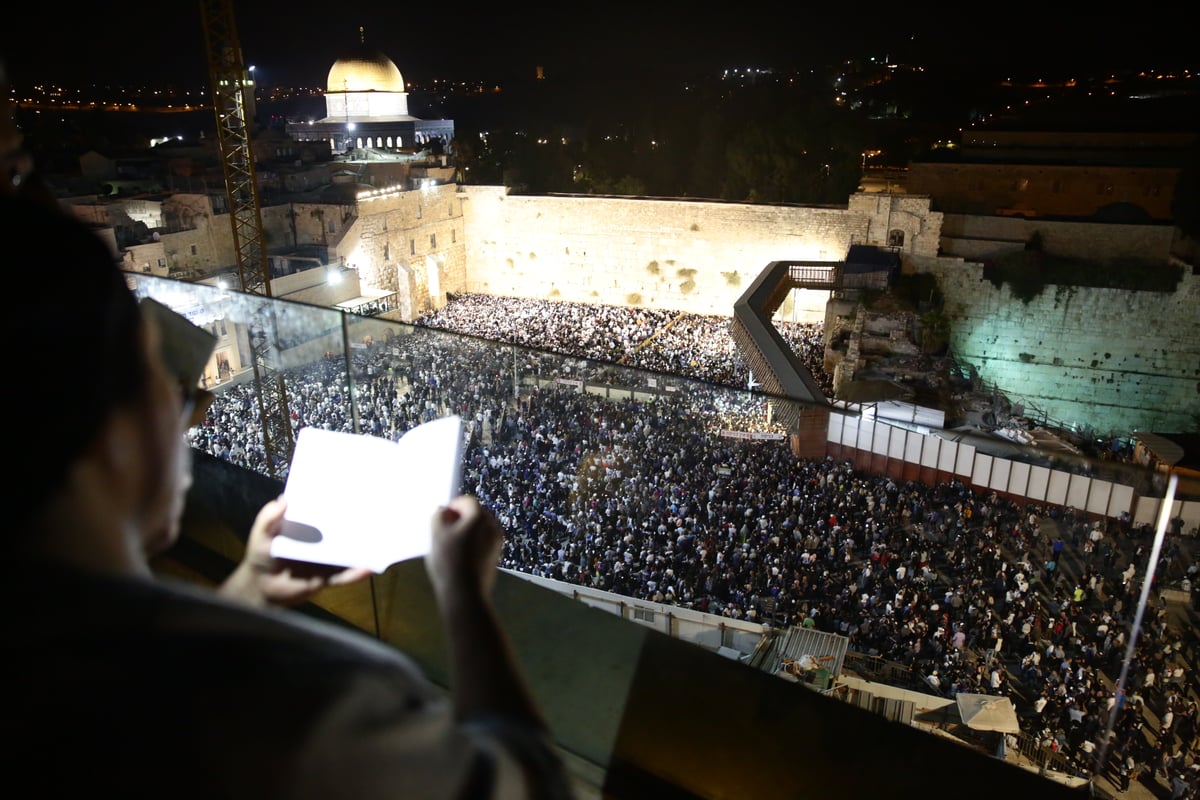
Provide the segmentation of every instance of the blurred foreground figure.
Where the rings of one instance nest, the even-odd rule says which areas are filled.
[[[450,646],[451,692],[448,699],[403,654],[364,635],[280,607],[304,600],[324,585],[360,579],[366,570],[325,573],[270,559],[269,542],[282,520],[283,501],[271,501],[258,513],[243,563],[217,592],[152,575],[148,559],[175,543],[189,475],[183,432],[194,418],[195,392],[167,357],[170,331],[136,301],[106,246],[91,231],[56,209],[9,190],[0,194],[0,230],[12,294],[4,328],[22,387],[5,437],[12,460],[4,482],[9,573],[2,591],[7,614],[2,650],[13,688],[5,705],[3,762],[8,778],[44,796],[247,798],[568,798],[568,782],[496,617],[491,597],[502,539],[498,525],[471,496],[459,496],[432,520],[433,550],[426,562]],[[36,260],[17,255],[36,241]]]

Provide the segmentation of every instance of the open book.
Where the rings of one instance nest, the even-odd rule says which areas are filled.
[[[427,555],[431,542],[431,522],[438,508],[447,504],[461,489],[463,422],[458,416],[448,416],[411,428],[396,442],[379,437],[306,427],[299,430],[284,493],[287,503],[282,532],[272,540],[271,554],[278,558],[349,567],[366,567],[379,574],[398,561]]]

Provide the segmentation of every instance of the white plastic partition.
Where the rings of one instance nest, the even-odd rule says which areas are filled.
[[[1135,497],[1134,487],[978,452],[975,446],[931,433],[927,434],[886,424],[870,417],[854,416],[834,412],[829,415],[827,438],[829,443],[887,457],[891,461],[907,463],[961,477],[975,486],[1030,500],[1081,509],[1090,514],[1115,517],[1128,512],[1134,524],[1154,524],[1162,499]],[[1188,530],[1200,524],[1200,503],[1176,501],[1170,519],[1183,518]]]

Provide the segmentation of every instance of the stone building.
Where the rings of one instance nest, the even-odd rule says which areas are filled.
[[[933,196],[935,208],[946,213],[1053,218],[1081,218],[1118,223],[1170,222],[1175,189],[1183,163],[1197,139],[1196,133],[1154,132],[987,131],[965,131],[958,148],[910,163],[906,183],[907,191]]]

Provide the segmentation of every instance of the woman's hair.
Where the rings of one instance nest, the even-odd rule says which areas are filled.
[[[112,252],[97,234],[63,210],[17,196],[0,195],[0,240],[9,307],[4,311],[9,377],[8,454],[15,460],[4,483],[7,505],[23,523],[59,489],[72,463],[85,451],[112,412],[142,395],[147,378],[138,305]]]

